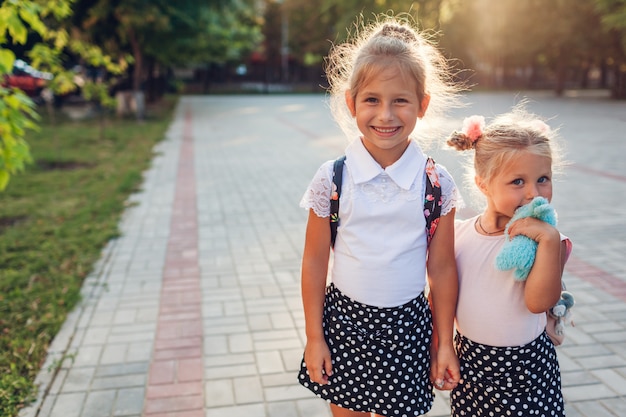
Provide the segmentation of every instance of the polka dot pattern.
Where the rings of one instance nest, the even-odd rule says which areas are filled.
[[[433,400],[432,386],[429,379],[430,365],[430,355],[429,350],[432,333],[432,319],[429,306],[423,295],[404,305],[393,308],[379,308],[359,303],[345,296],[331,284],[327,289],[324,310],[324,334],[332,355],[333,373],[327,385],[320,385],[310,380],[304,360],[298,378],[300,383],[318,396],[338,406],[361,412],[372,412],[385,416],[416,416],[424,414],[431,408]]]
[[[494,347],[476,343],[457,333],[455,340],[455,346],[460,359],[463,383],[451,392],[452,416],[493,417],[565,416],[563,399],[561,391],[561,376],[555,349],[545,332],[536,339],[527,345],[514,347]]]

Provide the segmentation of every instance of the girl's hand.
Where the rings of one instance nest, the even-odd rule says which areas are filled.
[[[545,239],[550,239],[560,242],[560,235],[557,229],[551,225],[538,219],[530,217],[519,219],[512,223],[508,231],[510,239],[518,235],[523,235],[537,242],[539,242]]]
[[[450,390],[456,388],[460,381],[460,368],[458,359],[452,346],[446,346],[444,347],[440,347],[437,352],[431,355],[431,379],[436,389],[443,390]]]
[[[567,253],[565,242],[561,242],[561,236],[558,230],[550,224],[534,218],[527,217],[514,221],[509,228],[509,234],[511,238],[518,235],[524,235],[538,243],[534,261],[524,285],[524,299],[526,306],[530,312],[537,314],[543,313],[557,302],[561,293],[561,280]]]
[[[332,364],[330,351],[326,343],[322,338],[318,341],[314,341],[308,340],[305,348],[304,357],[305,363],[311,380],[316,383],[324,385],[328,383],[329,378],[332,374]]]

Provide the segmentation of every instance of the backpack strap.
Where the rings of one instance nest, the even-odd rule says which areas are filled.
[[[427,244],[429,244],[435,233],[441,214],[442,202],[443,204],[441,187],[435,165],[435,161],[429,157],[426,164],[425,171],[426,182],[425,180],[424,214],[426,221]]]
[[[429,244],[433,237],[437,227],[441,213],[442,199],[442,193],[438,175],[435,168],[435,162],[432,158],[428,158],[425,170],[425,176],[426,182],[424,201],[424,214],[426,221],[426,225],[427,243]],[[334,247],[339,221],[339,199],[341,192],[343,169],[344,162],[346,158],[345,155],[334,161],[333,169],[332,186],[330,206],[331,247]]]
[[[334,161],[332,183],[330,206],[330,217],[331,239],[331,247],[334,248],[339,220],[339,198],[341,193],[342,183],[343,167],[346,156],[344,155]]]

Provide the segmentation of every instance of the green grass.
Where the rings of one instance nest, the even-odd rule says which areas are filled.
[[[153,156],[153,147],[163,138],[170,121],[176,98],[168,96],[157,105],[149,107],[145,121],[109,119],[102,136],[98,120],[76,122],[57,118],[54,124],[43,120],[41,131],[28,133],[27,139],[35,161],[23,172],[13,177],[5,191],[0,193],[0,416],[16,416],[20,408],[30,401],[35,393],[33,382],[45,358],[48,346],[66,318],[67,313],[79,302],[81,284],[99,257],[104,244],[119,235],[118,224],[129,195],[140,187],[143,171],[148,167]]]

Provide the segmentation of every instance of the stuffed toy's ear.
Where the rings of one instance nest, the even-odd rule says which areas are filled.
[[[575,302],[574,296],[568,291],[562,291],[561,296],[561,301],[565,306],[568,310],[574,306]]]
[[[526,217],[534,217],[555,226],[557,217],[555,211],[545,198],[541,197],[537,197],[529,203],[517,209],[514,215],[505,227],[505,236],[506,240],[500,252],[496,257],[495,262],[495,267],[500,270],[509,270],[514,269],[514,279],[521,281],[525,280],[530,272],[534,263],[536,252],[537,242],[523,235],[518,235],[509,240],[508,227],[516,220]]]

